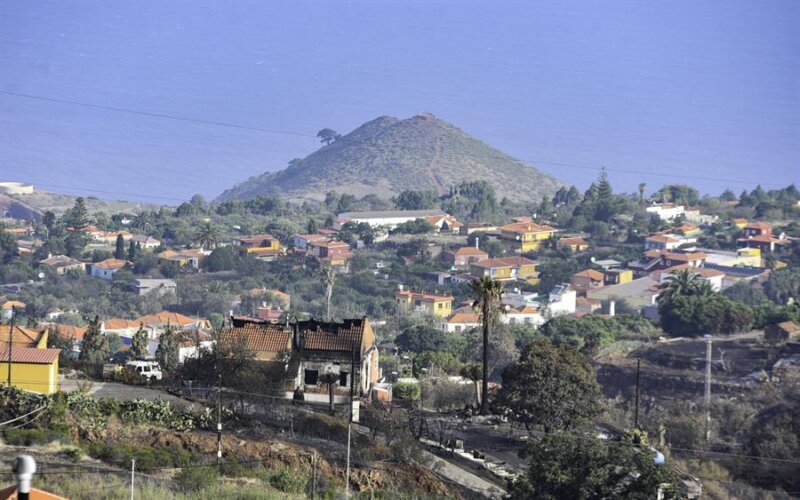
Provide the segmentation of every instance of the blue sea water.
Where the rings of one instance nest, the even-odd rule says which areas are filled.
[[[669,182],[685,182],[713,195],[729,188],[776,187],[800,181],[800,39],[794,30],[800,20],[800,3],[792,1],[630,1],[504,2],[318,1],[314,2],[153,0],[147,1],[5,0],[0,8],[0,178],[31,182],[45,190],[177,204],[198,192],[210,199],[247,177],[278,168],[317,149],[316,130],[329,127],[344,133],[380,115],[403,117],[429,111],[493,146],[584,189],[605,165],[616,190],[633,192],[641,181],[652,191]],[[153,116],[164,115],[264,129],[254,130]]]

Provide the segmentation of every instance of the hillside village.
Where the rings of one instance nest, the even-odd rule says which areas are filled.
[[[221,391],[237,427],[261,419],[263,425],[285,425],[287,415],[332,415],[364,425],[362,449],[393,444],[388,434],[402,427],[413,444],[502,491],[524,498],[523,478],[534,475],[517,455],[529,433],[512,429],[502,438],[492,430],[516,423],[546,441],[552,429],[574,430],[578,422],[547,423],[553,409],[534,407],[536,388],[550,384],[528,368],[534,356],[566,356],[564,370],[591,374],[581,387],[597,386],[597,412],[585,414],[604,433],[625,440],[632,430],[675,463],[659,481],[674,485],[674,497],[755,495],[764,490],[797,491],[796,462],[777,468],[767,459],[796,457],[797,445],[783,440],[798,430],[796,399],[800,377],[800,194],[795,187],[701,197],[690,187],[670,184],[652,193],[616,194],[603,172],[586,193],[564,187],[534,203],[497,199],[492,184],[468,181],[443,193],[406,190],[390,200],[328,192],[324,201],[290,204],[276,195],[208,203],[199,196],[179,206],[135,213],[89,212],[82,197],[63,213],[47,211],[28,219],[4,218],[0,236],[0,381],[49,399],[84,382],[138,387],[213,406]],[[458,474],[443,472],[420,492],[459,496],[477,493],[457,488]],[[74,416],[84,453],[102,461],[83,420]],[[349,475],[330,484],[368,491],[374,488]],[[385,458],[405,464],[422,463],[396,452]],[[714,410],[704,405],[704,383],[710,384]],[[709,350],[711,382],[704,382],[706,346]],[[768,458],[753,462],[734,458],[735,454]],[[507,440],[516,432],[524,433],[512,447]]]

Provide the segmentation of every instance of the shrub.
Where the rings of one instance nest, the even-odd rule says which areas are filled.
[[[411,400],[415,400],[419,399],[420,395],[420,388],[419,384],[411,383],[398,383],[393,385],[393,398],[400,399]]]
[[[3,437],[5,442],[10,445],[22,446],[41,445],[50,443],[58,440],[66,442],[70,442],[70,438],[69,433],[65,433],[61,427],[56,429],[8,429],[3,432]]]
[[[206,489],[215,484],[219,477],[219,473],[215,467],[207,466],[200,466],[198,467],[187,467],[180,470],[174,478],[179,490],[186,493],[191,493]]]
[[[269,478],[269,482],[271,486],[280,491],[286,493],[301,493],[305,491],[307,481],[306,477],[295,473],[286,469],[285,469],[275,474],[272,474]]]

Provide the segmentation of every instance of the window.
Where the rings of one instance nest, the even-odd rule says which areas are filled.
[[[460,326],[455,326],[455,331],[456,333],[460,333],[462,329],[462,327]]]
[[[438,306],[439,309],[442,309],[444,304],[443,303],[439,303]]]
[[[339,385],[342,387],[347,387],[348,385],[348,373],[346,372],[340,372],[339,377]]]
[[[304,385],[317,385],[319,376],[318,370],[314,370],[306,369],[304,372]]]
[[[509,324],[514,325],[516,324],[516,318],[512,317],[510,318],[509,319]]]

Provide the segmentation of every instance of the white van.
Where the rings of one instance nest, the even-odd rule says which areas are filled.
[[[158,363],[154,361],[130,361],[125,364],[126,369],[131,371],[137,374],[145,380],[152,381],[162,380],[163,375],[160,367]]]

